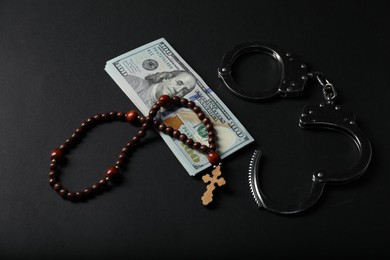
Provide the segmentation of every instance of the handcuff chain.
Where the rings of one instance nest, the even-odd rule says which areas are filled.
[[[311,78],[315,79],[322,87],[323,96],[327,102],[331,102],[337,97],[337,93],[336,90],[331,82],[326,78],[322,72],[311,72],[307,75]]]

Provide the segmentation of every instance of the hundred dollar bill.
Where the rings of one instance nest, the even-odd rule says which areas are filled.
[[[218,152],[223,159],[254,140],[233,114],[201,78],[182,58],[165,39],[161,38],[117,57],[107,62],[105,68],[107,72],[143,114],[147,115],[150,109],[162,94],[184,97],[196,103],[211,120],[216,131]],[[158,116],[163,122],[204,145],[208,145],[208,132],[205,127],[194,112],[186,108],[163,110]],[[190,175],[194,175],[210,166],[206,156],[165,134],[159,133],[177,158]]]

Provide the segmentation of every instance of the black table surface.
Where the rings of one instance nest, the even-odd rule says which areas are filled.
[[[389,5],[382,1],[218,1],[3,1],[0,6],[0,119],[2,123],[0,138],[0,259],[25,258],[141,258],[235,258],[253,256],[264,259],[281,258],[390,257],[389,239],[390,165],[388,160],[389,128]],[[106,61],[163,36],[217,94],[255,138],[255,142],[224,160],[224,175],[228,184],[216,194],[214,207],[206,208],[199,202],[205,186],[200,178],[190,176],[155,131],[148,135],[143,144],[131,157],[121,183],[106,193],[84,203],[74,203],[61,199],[48,184],[49,158],[50,151],[61,144],[84,119],[97,113],[135,109],[134,105],[103,69]],[[256,207],[248,186],[247,173],[249,160],[255,148],[260,148],[264,155],[261,168],[262,187],[272,200],[294,204],[307,195],[314,169],[346,171],[358,158],[354,142],[334,131],[303,131],[298,126],[299,113],[305,104],[322,102],[320,87],[312,83],[301,97],[260,102],[249,102],[236,97],[223,86],[217,77],[217,69],[224,53],[237,43],[250,40],[270,42],[302,56],[312,70],[324,72],[337,88],[339,106],[357,115],[357,122],[372,142],[373,156],[367,171],[362,177],[348,184],[328,186],[318,204],[305,213],[291,216],[278,215]],[[81,189],[97,180],[118,155],[121,148],[137,129],[119,122],[96,127],[68,157],[69,161],[63,171],[63,183],[74,189]],[[249,88],[261,87],[274,80],[275,73],[265,65],[274,64],[262,54],[241,57],[237,62],[235,78]]]

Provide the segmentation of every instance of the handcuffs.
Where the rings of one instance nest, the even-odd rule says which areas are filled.
[[[299,57],[283,50],[274,45],[268,43],[257,41],[250,41],[241,43],[235,46],[223,56],[221,65],[218,69],[218,76],[227,88],[240,97],[248,100],[259,101],[278,96],[286,98],[293,97],[301,95],[309,79],[315,80],[322,86],[322,90],[325,101],[317,105],[306,105],[304,108],[299,120],[299,126],[303,129],[322,128],[335,130],[347,136],[353,140],[357,147],[359,152],[359,161],[351,168],[343,172],[326,172],[328,171],[315,172],[312,177],[312,183],[309,195],[301,202],[294,204],[285,204],[273,201],[267,198],[260,188],[259,169],[261,154],[260,150],[255,150],[251,158],[249,165],[249,185],[252,194],[258,207],[280,214],[291,214],[301,212],[313,206],[320,198],[322,194],[326,183],[343,183],[352,181],[361,176],[366,170],[371,160],[372,152],[370,141],[357,124],[355,120],[355,115],[344,112],[339,106],[335,104],[335,100],[337,93],[333,85],[325,78],[323,73],[315,72],[309,72],[306,64],[301,61]],[[242,55],[251,52],[259,52],[273,57],[277,62],[281,76],[277,84],[270,89],[264,90],[259,90],[255,92],[249,91],[239,86],[232,76],[232,66],[235,60]]]

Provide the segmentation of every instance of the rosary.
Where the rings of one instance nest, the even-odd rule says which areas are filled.
[[[153,106],[146,117],[138,115],[137,110],[132,110],[126,113],[120,112],[113,112],[98,114],[85,120],[65,142],[58,148],[52,149],[49,177],[49,184],[62,198],[75,202],[85,200],[92,197],[96,194],[105,190],[106,186],[114,183],[116,178],[120,175],[129,153],[137,148],[137,144],[146,136],[148,130],[153,126],[159,131],[179,140],[190,148],[198,150],[207,155],[209,161],[213,167],[212,175],[206,174],[202,178],[205,184],[210,183],[206,186],[206,190],[201,198],[203,205],[208,205],[213,199],[213,191],[216,185],[221,186],[227,183],[221,176],[221,159],[217,151],[216,137],[213,125],[210,120],[194,102],[177,96],[162,95],[159,99]],[[59,165],[66,153],[70,151],[86,132],[99,123],[109,122],[115,120],[129,122],[129,123],[141,125],[141,129],[137,133],[125,146],[122,150],[114,166],[108,168],[104,176],[98,182],[87,188],[81,191],[72,192],[65,188],[61,183],[59,177]],[[161,108],[168,109],[173,106],[189,108],[194,112],[204,125],[208,133],[208,146],[195,141],[179,131],[174,129],[155,119],[157,113]]]

